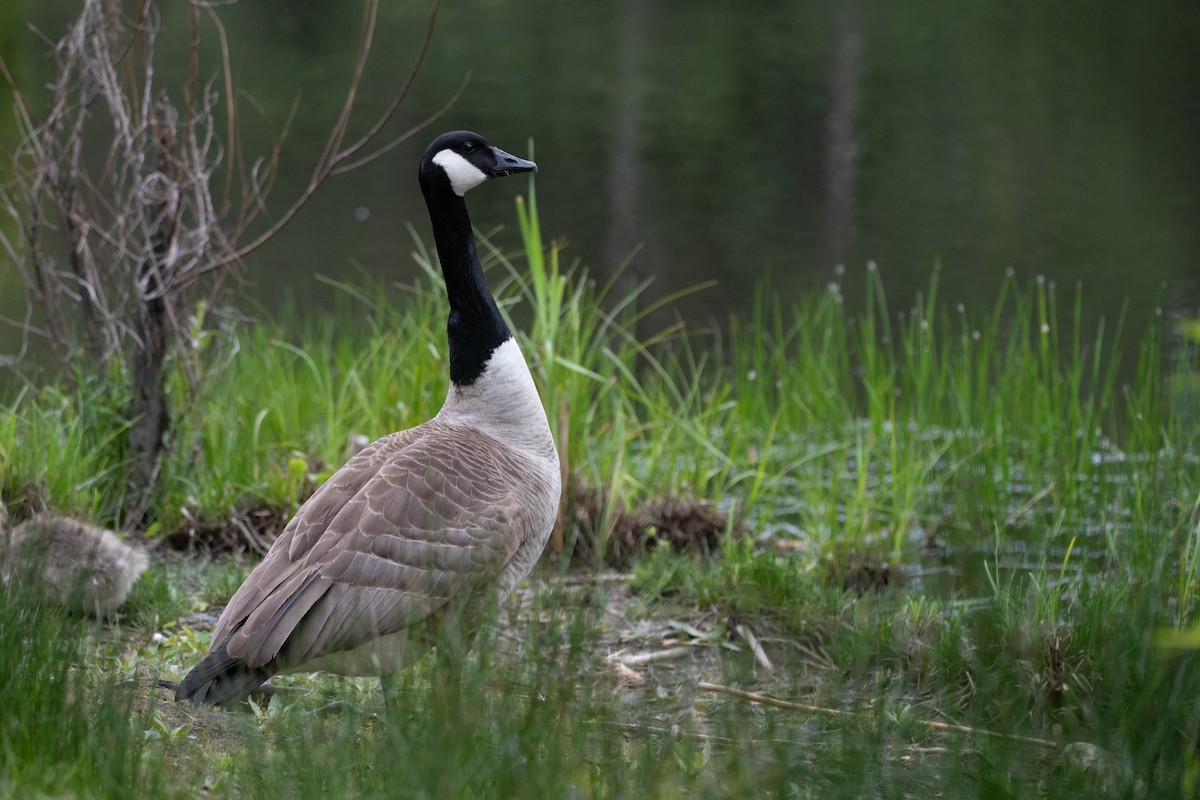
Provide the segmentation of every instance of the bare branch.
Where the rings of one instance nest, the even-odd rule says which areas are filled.
[[[117,358],[131,380],[128,440],[135,464],[130,474],[134,513],[139,515],[159,470],[158,459],[170,424],[164,383],[168,352],[175,352],[193,395],[204,371],[190,339],[203,302],[209,319],[221,317],[216,304],[233,266],[279,233],[329,177],[368,163],[437,118],[450,104],[368,155],[367,151],[407,96],[429,47],[440,1],[435,0],[415,63],[386,108],[351,145],[346,147],[378,21],[378,0],[365,0],[358,44],[342,105],[306,187],[272,220],[266,205],[278,177],[283,146],[300,106],[294,101],[281,128],[270,132],[269,150],[256,160],[245,158],[240,140],[240,102],[246,102],[265,120],[261,107],[237,91],[228,38],[214,2],[190,0],[183,86],[172,99],[157,75],[160,18],[155,0],[82,0],[79,15],[59,42],[48,42],[56,72],[42,117],[35,114],[1,58],[0,71],[13,99],[19,137],[11,155],[12,180],[0,186],[0,209],[17,223],[13,232],[0,230],[0,252],[11,260],[24,285],[29,314],[25,321],[3,318],[0,322],[45,339],[65,367],[82,348],[94,364]],[[210,23],[220,52],[219,76],[200,78],[200,48]],[[40,315],[38,327],[30,323],[35,306]],[[224,184],[214,187],[214,173]]]
[[[225,173],[223,195],[220,206],[222,213],[229,208],[235,165],[237,161],[237,96],[234,90],[233,72],[226,29],[215,11],[210,5],[204,5],[206,12],[217,33],[221,54],[221,68],[224,84],[226,107]],[[273,142],[273,149],[279,146],[278,142]]]
[[[329,173],[334,176],[354,170],[369,163],[404,142],[430,125],[446,113],[457,101],[465,90],[470,80],[469,72],[460,85],[443,106],[404,132],[399,136],[376,150],[359,159],[339,166]]]
[[[306,204],[323,182],[334,173],[340,163],[370,141],[394,113],[396,107],[414,81],[432,37],[433,24],[440,6],[440,0],[435,0],[419,56],[410,71],[397,98],[369,130],[369,135],[358,141],[346,151],[339,150],[340,144],[346,133],[372,42],[378,0],[367,0],[355,65],[341,113],[331,132],[308,185],[294,202],[265,230],[249,243],[236,247],[226,258],[215,261],[201,270],[196,277],[242,259],[274,237]],[[401,142],[440,116],[440,111],[400,137]],[[372,155],[361,162],[366,163],[373,159]]]
[[[338,154],[337,162],[352,156],[373,140],[394,115],[406,97],[408,92],[413,84],[430,46],[438,13],[440,9],[441,0],[434,0],[425,33],[418,51],[416,62],[408,74],[402,86],[385,111],[367,131],[363,136],[345,150]],[[452,104],[465,86],[465,82],[448,105]]]
[[[378,0],[367,0],[365,8],[357,53],[352,76],[341,111],[316,167],[311,185],[316,185],[323,181],[332,165],[336,163],[339,149],[348,129],[373,38],[378,8]]]

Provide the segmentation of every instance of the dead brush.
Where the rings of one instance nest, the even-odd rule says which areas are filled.
[[[676,551],[704,554],[716,552],[726,536],[745,535],[741,523],[706,500],[681,497],[667,497],[645,501],[631,510],[605,485],[593,485],[577,477],[567,485],[564,519],[568,552],[572,561],[587,564],[603,564],[616,569],[625,569],[640,556],[656,547],[665,545]]]
[[[1,58],[0,74],[10,90],[18,136],[0,193],[0,211],[12,224],[0,226],[0,250],[14,266],[27,299],[24,319],[0,319],[23,333],[22,357],[32,336],[43,340],[68,376],[84,360],[99,375],[122,375],[129,395],[128,484],[134,488],[125,516],[137,522],[149,511],[170,433],[192,402],[204,375],[200,358],[224,287],[236,275],[234,268],[288,224],[328,178],[370,162],[441,115],[445,107],[385,144],[377,141],[407,95],[428,47],[438,6],[435,1],[427,31],[409,73],[382,112],[355,138],[350,132],[376,24],[379,0],[365,0],[356,55],[338,118],[307,184],[292,200],[267,213],[268,201],[277,179],[282,148],[299,106],[269,135],[270,147],[262,156],[242,152],[241,96],[235,79],[228,39],[216,4],[192,3],[186,13],[189,38],[182,88],[169,85],[156,42],[163,25],[158,3],[83,0],[79,13],[62,39],[50,43],[55,72],[42,108],[23,92]],[[168,403],[168,361],[177,361],[187,384],[185,402]],[[220,54],[219,73],[208,81],[200,73],[202,41],[215,40]]]

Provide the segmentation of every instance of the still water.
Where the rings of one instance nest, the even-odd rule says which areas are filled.
[[[1200,6],[1195,0],[1016,2],[930,0],[896,3],[765,0],[751,5],[709,1],[446,0],[420,77],[392,127],[396,134],[434,111],[466,80],[459,102],[430,129],[361,170],[333,179],[282,235],[249,259],[243,289],[272,311],[287,294],[315,313],[327,306],[329,289],[314,274],[359,281],[363,272],[408,281],[417,276],[406,221],[429,239],[414,167],[424,144],[441,129],[471,128],[519,155],[534,141],[544,235],[568,241],[566,254],[602,277],[640,245],[629,274],[654,278],[652,296],[713,279],[718,285],[678,304],[684,318],[703,321],[746,310],[760,281],[785,300],[837,279],[853,303],[869,258],[879,263],[894,307],[908,304],[940,263],[943,299],[986,308],[1008,269],[1027,279],[1043,274],[1063,288],[1083,283],[1088,314],[1114,316],[1127,301],[1137,330],[1159,304],[1169,312],[1196,314],[1200,305]],[[274,203],[279,210],[302,188],[341,104],[360,23],[357,4],[322,0],[255,0],[221,8],[240,85],[278,126],[300,98]],[[360,112],[360,131],[403,81],[427,25],[428,3],[396,0],[383,5]],[[470,197],[474,221],[485,230],[503,222],[502,246],[516,245],[513,197],[524,183],[510,180],[483,187]],[[48,64],[36,39],[9,29],[0,44],[32,88]],[[166,9],[161,71],[179,86],[186,17]],[[50,35],[61,33],[73,4],[24,1],[25,15]],[[245,107],[246,146],[262,148],[256,116]],[[11,273],[0,304],[14,313]]]

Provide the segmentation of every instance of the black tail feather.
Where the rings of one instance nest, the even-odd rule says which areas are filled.
[[[243,699],[272,676],[276,671],[272,664],[257,668],[247,666],[243,660],[229,655],[226,649],[226,643],[222,643],[197,664],[178,685],[175,696],[176,701],[188,700],[197,705],[203,704],[226,705]]]

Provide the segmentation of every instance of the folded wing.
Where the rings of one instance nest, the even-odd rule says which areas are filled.
[[[272,672],[297,666],[315,657],[354,649],[376,638],[411,627],[452,602],[467,601],[490,588],[531,530],[532,524],[513,491],[513,476],[522,474],[514,456],[489,437],[474,430],[433,422],[386,438],[367,448],[327,481],[300,510],[268,554],[233,597],[214,631],[214,646],[252,670],[270,665]]]

